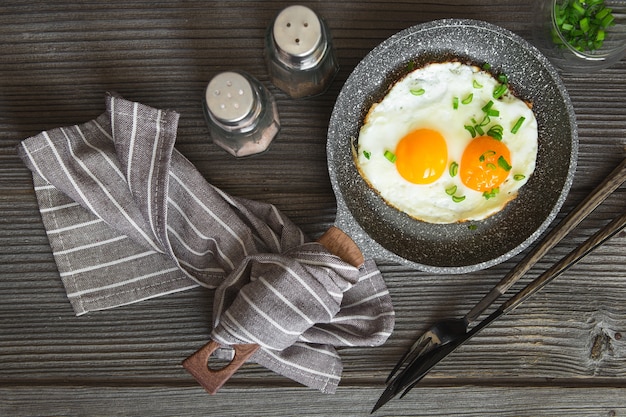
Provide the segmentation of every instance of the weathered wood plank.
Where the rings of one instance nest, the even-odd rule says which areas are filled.
[[[44,387],[37,389],[27,386],[16,387],[9,390],[0,387],[0,413],[17,417],[36,414],[73,416],[96,415],[149,415],[155,417],[209,415],[252,415],[260,417],[315,416],[335,415],[349,417],[367,415],[380,392],[380,388],[360,386],[341,388],[333,395],[325,395],[315,392],[286,388],[259,389],[253,388],[225,388],[214,396],[210,396],[199,388],[158,384],[149,388],[111,385],[94,388],[89,386],[59,383],[57,387]],[[404,399],[390,403],[375,414],[379,416],[405,416],[438,417],[442,415],[515,417],[530,416],[560,417],[567,415],[580,417],[619,416],[626,412],[623,387],[600,386],[595,388],[579,388],[540,380],[536,389],[519,386],[482,386],[465,383],[458,386],[428,386],[414,390]],[[258,401],[261,395],[275,399],[274,401]],[[80,403],[75,402],[76,396],[84,400]]]

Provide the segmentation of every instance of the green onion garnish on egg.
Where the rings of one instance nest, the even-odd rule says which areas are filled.
[[[493,94],[492,93],[493,98],[498,99],[502,97],[508,90],[507,86],[504,84],[500,84],[499,86],[494,89]]]
[[[488,130],[487,135],[494,138],[495,139],[501,141],[502,137],[503,129],[501,125],[494,125]]]
[[[369,151],[365,150],[363,152],[364,157],[369,160],[371,156],[371,153]]]
[[[412,95],[419,96],[423,95],[425,92],[426,91],[422,88],[418,89],[411,89],[410,92]]]
[[[456,193],[457,189],[457,186],[455,185],[453,185],[445,189],[446,194],[452,196]]]
[[[388,150],[385,150],[384,155],[384,157],[390,162],[394,164],[397,158],[396,155],[392,152]]]
[[[453,202],[458,203],[463,201],[467,198],[464,196],[452,196],[452,198]]]
[[[511,166],[507,160],[502,156],[501,155],[498,159],[498,165],[506,171],[510,171],[512,167]]]
[[[473,98],[473,93],[470,93],[466,98],[461,101],[462,103],[462,104],[466,105],[472,102]]]
[[[515,134],[518,132],[522,125],[525,120],[525,117],[521,116],[516,122],[512,128],[511,131],[511,133]]]
[[[521,174],[515,174],[513,177],[514,180],[516,181],[520,181],[526,178],[525,175]]]
[[[453,161],[450,165],[449,169],[449,173],[451,177],[455,177],[457,175],[459,167],[458,163]]]
[[[495,187],[497,188],[494,188],[490,191],[486,191],[483,193],[483,197],[488,200],[488,199],[493,198],[499,193],[499,188]]]
[[[459,105],[459,98],[457,97],[453,97],[453,109],[458,109]]]
[[[486,159],[487,158],[495,155],[496,153],[495,151],[491,150],[485,152],[479,157],[479,161],[482,162],[484,162]]]

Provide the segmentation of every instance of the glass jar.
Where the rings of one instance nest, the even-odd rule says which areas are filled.
[[[566,73],[587,73],[609,67],[624,57],[626,52],[626,1],[620,0],[595,0],[591,1],[571,0],[534,0],[533,11],[535,15],[533,26],[533,39],[536,45],[550,60],[557,68]]]
[[[295,5],[283,9],[268,28],[265,41],[265,56],[270,78],[274,85],[293,98],[300,98],[318,95],[326,91],[339,69],[332,44],[330,33],[323,19],[319,18],[315,12],[305,6]]]
[[[270,93],[260,82],[250,75],[242,71],[226,71],[213,77],[206,88],[203,103],[203,107],[205,116],[213,142],[224,149],[235,157],[245,157],[266,151],[274,138],[280,130],[280,124],[277,107],[274,99]]]

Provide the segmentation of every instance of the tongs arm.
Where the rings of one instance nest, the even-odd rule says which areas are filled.
[[[625,159],[580,203],[528,254],[476,305],[465,315],[465,319],[468,324],[474,321],[491,305],[512,286],[551,249],[560,242],[562,238],[570,232],[599,205],[626,180],[626,159]]]
[[[461,339],[439,346],[422,356],[415,359],[395,378],[389,384],[374,407],[372,413],[401,392],[403,397],[437,364],[455,350],[497,319],[515,309],[526,300],[587,255],[599,247],[609,239],[626,227],[626,211],[616,218],[566,256],[543,273],[464,335]]]

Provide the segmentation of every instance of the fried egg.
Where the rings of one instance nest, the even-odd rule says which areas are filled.
[[[431,63],[410,72],[390,89],[383,99],[371,107],[360,130],[355,151],[355,160],[362,177],[390,205],[417,219],[431,223],[443,224],[484,219],[503,209],[526,183],[535,169],[538,145],[537,122],[530,105],[517,97],[509,90],[506,75],[495,77],[483,69],[457,62]]]

